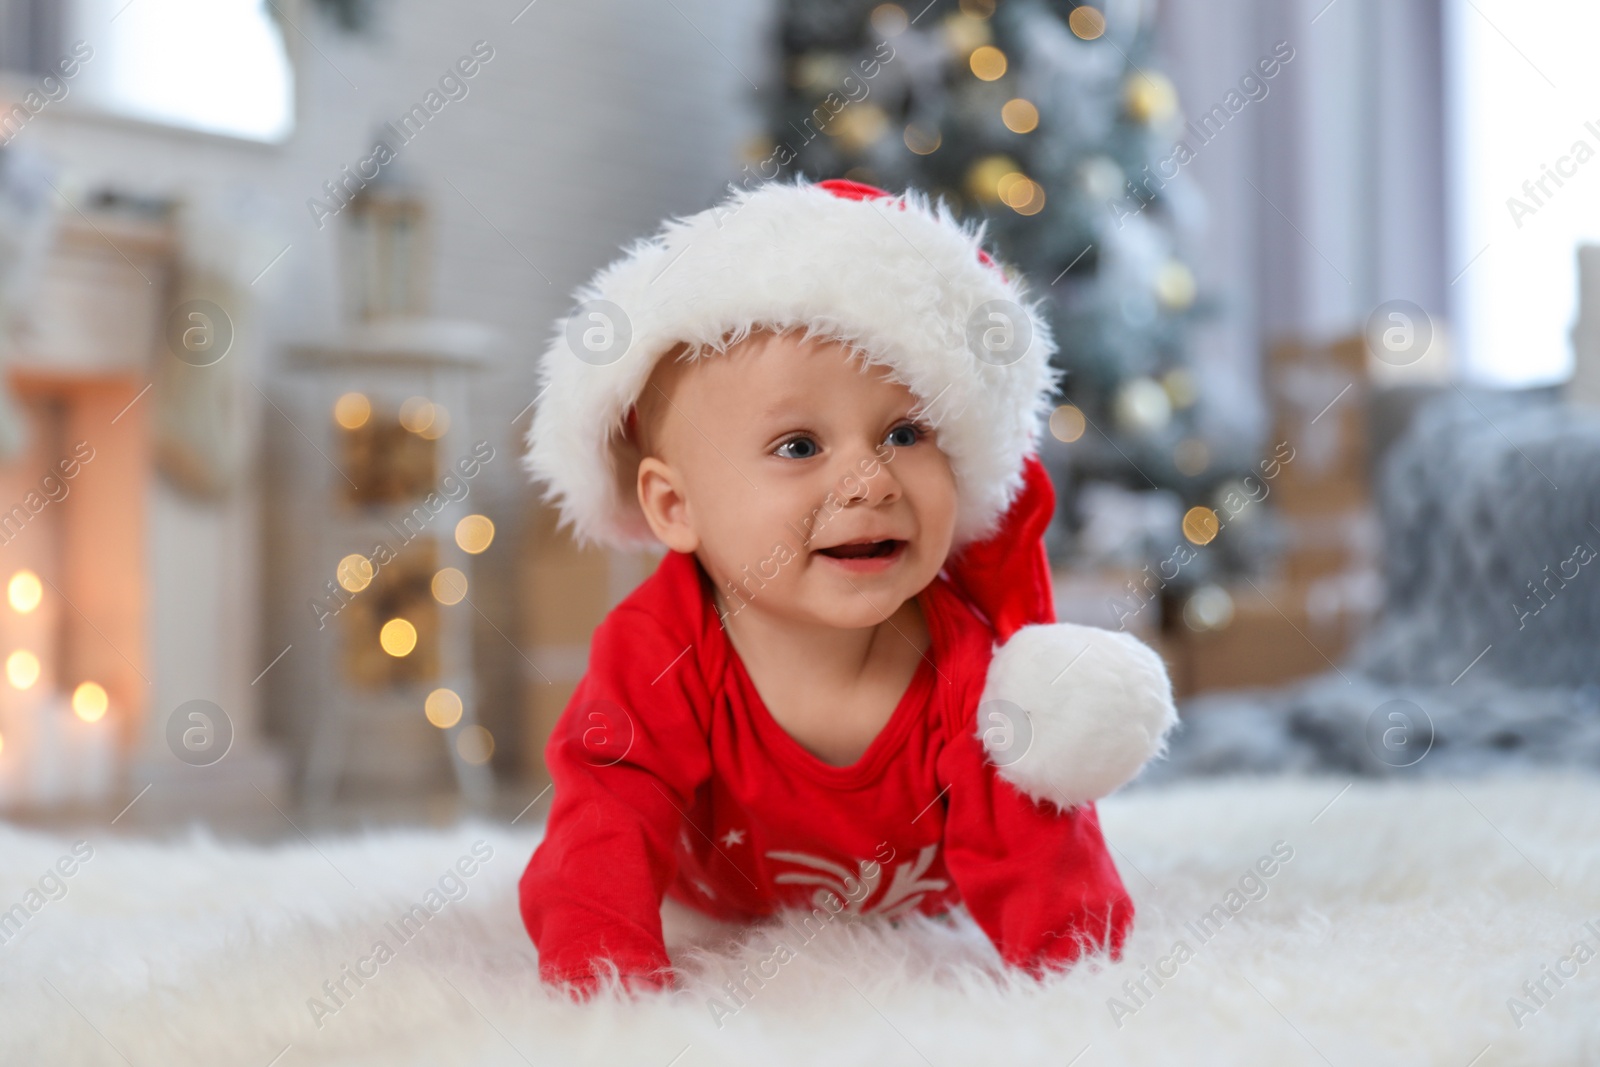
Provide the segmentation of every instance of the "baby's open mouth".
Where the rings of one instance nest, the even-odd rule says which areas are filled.
[[[820,554],[839,559],[864,559],[891,556],[905,541],[891,540],[852,543],[818,550]]]

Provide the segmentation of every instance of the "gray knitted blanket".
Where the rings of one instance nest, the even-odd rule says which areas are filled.
[[[1422,407],[1383,463],[1377,486],[1384,533],[1385,605],[1381,618],[1345,664],[1284,688],[1206,694],[1184,703],[1184,720],[1165,762],[1150,768],[1142,783],[1196,775],[1294,771],[1363,774],[1462,774],[1519,764],[1600,767],[1600,414],[1525,395],[1452,389]]]

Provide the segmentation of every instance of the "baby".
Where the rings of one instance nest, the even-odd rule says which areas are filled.
[[[745,191],[638,244],[584,288],[545,357],[527,461],[580,539],[626,548],[657,542],[669,550],[657,569],[594,630],[587,671],[545,749],[555,789],[545,836],[520,881],[521,910],[546,980],[587,996],[613,975],[627,987],[668,987],[676,981],[661,933],[664,896],[719,919],[752,922],[797,907],[807,930],[841,917],[938,915],[964,905],[1007,962],[1037,977],[1092,950],[1119,953],[1134,911],[1101,835],[1094,804],[1159,753],[1176,714],[1160,659],[1129,635],[1055,623],[1043,538],[1055,495],[1033,449],[1056,384],[1049,330],[972,233],[914,191],[899,199],[857,182],[798,183]]]

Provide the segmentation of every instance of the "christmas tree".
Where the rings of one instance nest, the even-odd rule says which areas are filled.
[[[1049,546],[1057,559],[1072,553],[1082,511],[1078,486],[1111,483],[1168,500],[1190,546],[1210,544],[1218,529],[1207,503],[1253,459],[1237,444],[1211,439],[1202,431],[1202,400],[1184,342],[1189,325],[1212,308],[1183,257],[1196,232],[1199,206],[1177,155],[1183,121],[1173,84],[1155,68],[1151,3],[1121,0],[1106,7],[1041,0],[936,0],[924,7],[850,0],[789,0],[780,15],[786,82],[771,102],[771,138],[757,146],[746,175],[768,180],[785,167],[814,179],[844,176],[896,191],[913,186],[945,200],[961,217],[985,219],[989,244],[1045,304],[1066,373],[1044,455],[1063,503]],[[1240,567],[1240,541],[1193,553],[1175,592]],[[1170,556],[1175,529],[1139,547],[1147,560]]]

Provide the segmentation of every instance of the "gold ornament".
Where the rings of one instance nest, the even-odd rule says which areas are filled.
[[[1197,505],[1188,510],[1182,521],[1182,529],[1185,537],[1194,544],[1203,546],[1213,541],[1220,531],[1220,521],[1215,511],[1203,505]]]
[[[1231,623],[1234,615],[1234,602],[1230,594],[1219,585],[1207,584],[1197,589],[1186,601],[1182,610],[1183,621],[1191,629],[1198,632],[1212,632],[1224,629]]]
[[[858,152],[880,139],[888,128],[888,115],[877,105],[863,103],[850,106],[843,111],[826,127],[825,132],[837,137],[850,151]]]
[[[1045,196],[1043,187],[1019,173],[1004,177],[1000,184],[1001,200],[1020,215],[1029,216],[1039,213],[1044,208]]]
[[[776,148],[776,143],[767,135],[758,135],[747,139],[740,150],[740,157],[743,162],[753,165],[767,159],[772,156]]]
[[[1064,443],[1073,443],[1081,438],[1086,428],[1086,419],[1081,410],[1075,406],[1068,404],[1056,407],[1049,419],[1049,428],[1052,436]]]
[[[1151,125],[1164,122],[1175,114],[1177,107],[1177,92],[1171,81],[1159,72],[1133,74],[1124,85],[1124,105],[1129,115],[1137,121]]]
[[[1082,40],[1095,40],[1104,34],[1106,23],[1104,15],[1098,10],[1085,4],[1074,8],[1068,18],[1069,29]]]
[[[903,136],[907,148],[915,154],[924,156],[929,155],[938,149],[942,142],[942,133],[937,129],[929,129],[914,124],[906,126]]]
[[[1026,99],[1014,98],[1003,105],[1001,115],[1003,124],[1014,133],[1023,134],[1030,133],[1038,127],[1039,114],[1035,105]]]
[[[945,45],[953,55],[965,58],[977,49],[990,43],[992,39],[992,32],[988,23],[981,18],[962,13],[949,15],[940,25]]]
[[[906,11],[900,5],[893,3],[883,3],[874,8],[868,20],[875,30],[885,38],[892,38],[905,32],[909,24]]]
[[[1139,435],[1151,434],[1166,426],[1171,416],[1171,404],[1166,392],[1160,384],[1147,377],[1140,377],[1124,384],[1117,394],[1114,407],[1118,425],[1127,432]]]
[[[1006,73],[1008,63],[1006,55],[999,49],[991,45],[985,45],[973,51],[969,58],[969,66],[973,74],[981,80],[990,82],[998,80]]]
[[[1200,438],[1190,437],[1180,441],[1174,450],[1174,464],[1180,473],[1193,478],[1205,472],[1210,462],[1210,449],[1206,442]]]
[[[1085,160],[1077,167],[1077,179],[1086,197],[1097,202],[1107,201],[1119,195],[1126,181],[1125,174],[1119,165],[1108,156],[1096,155]]]
[[[991,155],[977,160],[968,171],[966,179],[967,192],[971,198],[989,203],[999,202],[1001,198],[1001,182],[1014,173],[1021,177],[1019,166],[1015,160],[1005,155]]]
[[[1168,371],[1161,380],[1174,409],[1182,409],[1193,405],[1198,398],[1198,390],[1192,374],[1188,369],[1179,367]]]
[[[1156,295],[1163,305],[1171,310],[1178,311],[1184,310],[1193,304],[1196,294],[1196,282],[1193,274],[1187,266],[1178,260],[1173,259],[1166,262],[1158,271],[1155,282]]]
[[[789,82],[796,88],[803,89],[835,85],[850,72],[849,64],[841,55],[831,52],[812,52],[796,58],[789,65]]]

